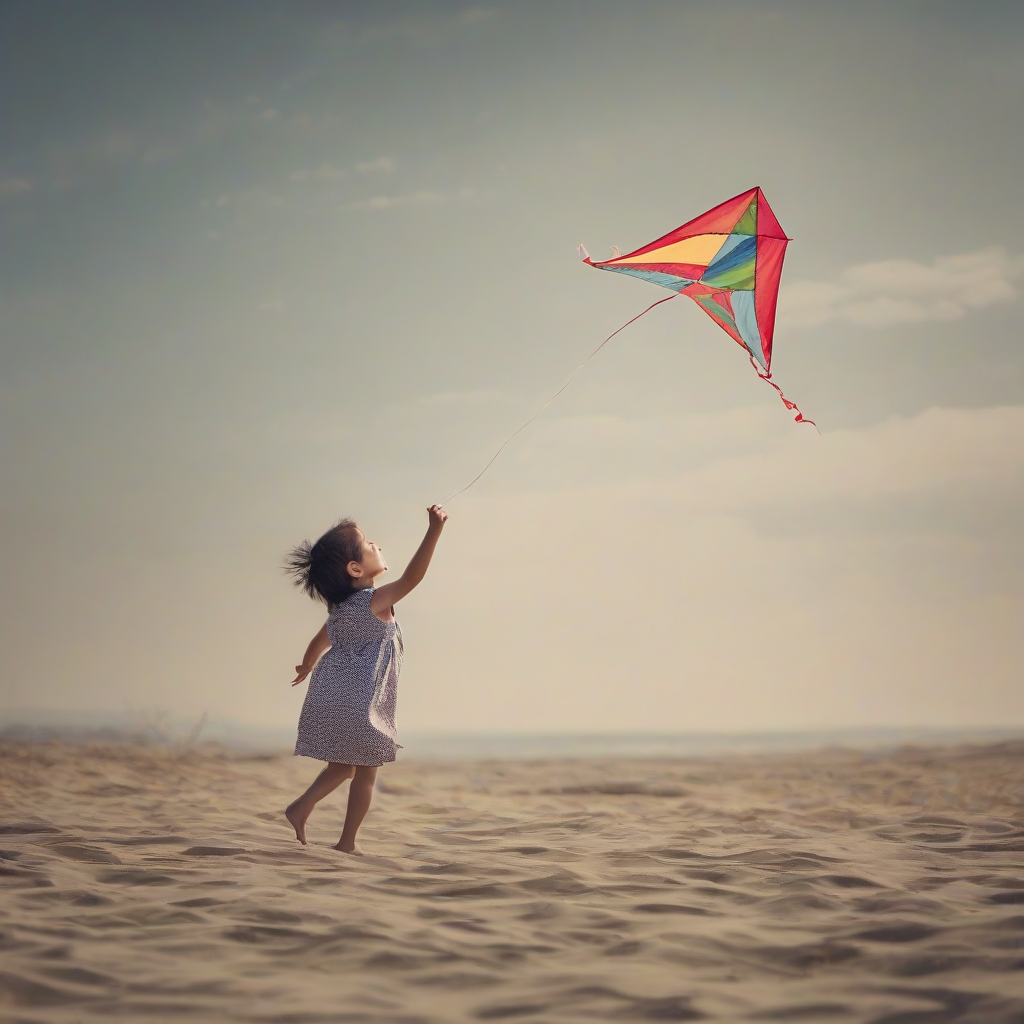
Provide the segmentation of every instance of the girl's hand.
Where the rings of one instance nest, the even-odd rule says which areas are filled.
[[[428,509],[429,525],[424,538],[400,579],[375,589],[370,601],[370,610],[380,621],[393,621],[393,606],[412,591],[424,578],[448,515],[441,506],[434,504]]]
[[[296,678],[291,685],[295,686],[302,682],[311,672],[323,653],[331,647],[331,642],[327,634],[327,627],[326,622],[307,646],[302,662],[295,667]]]

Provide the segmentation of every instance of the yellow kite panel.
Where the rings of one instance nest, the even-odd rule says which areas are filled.
[[[697,235],[639,255],[620,258],[608,262],[612,264],[653,263],[680,263],[707,266],[715,257],[729,235],[716,233]]]

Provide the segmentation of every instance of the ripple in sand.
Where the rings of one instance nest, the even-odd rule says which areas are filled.
[[[308,941],[314,937],[314,933],[304,930],[277,926],[261,925],[245,925],[224,930],[221,934],[232,941],[250,944],[290,942],[296,940]]]
[[[410,983],[419,986],[439,988],[453,992],[489,987],[502,984],[504,979],[496,975],[465,972],[453,972],[449,973],[434,973],[410,979]]]
[[[609,947],[603,951],[604,955],[618,957],[634,956],[644,948],[643,943],[635,940],[621,942]]]
[[[195,846],[182,851],[184,856],[205,857],[233,857],[247,852],[245,849],[233,847]]]
[[[57,987],[7,973],[0,973],[0,1005],[28,1007],[39,1007],[72,1004],[80,1001],[82,997],[78,992]]]
[[[118,837],[104,840],[110,843],[125,846],[177,845],[185,845],[191,841],[189,837],[169,834],[161,834],[157,835],[149,835]]]
[[[879,883],[860,876],[848,875],[828,875],[822,876],[822,880],[845,889],[858,888],[880,888]]]
[[[688,791],[680,788],[672,787],[663,787],[635,782],[609,782],[600,784],[580,785],[570,785],[539,790],[542,795],[570,795],[583,796],[592,795],[615,796],[639,796],[659,798],[678,798],[688,795]]]
[[[111,976],[78,967],[51,967],[42,969],[40,973],[60,981],[65,981],[80,985],[93,986],[107,986],[112,985],[116,982]]]
[[[166,874],[131,868],[99,872],[96,877],[98,881],[107,884],[119,884],[135,886],[158,886],[175,884],[176,879]]]
[[[647,903],[634,906],[633,910],[639,913],[664,915],[669,914],[677,914],[693,916],[713,916],[714,912],[703,908],[679,904],[661,903]]]
[[[1019,905],[1024,904],[1024,891],[1017,890],[992,894],[987,897],[987,902],[999,905]]]
[[[761,1020],[779,1020],[783,1021],[818,1020],[838,1016],[848,1016],[852,1010],[849,1005],[837,1003],[810,1003],[812,1004],[790,1005],[756,1012],[751,1015],[752,1019]]]
[[[186,764],[156,750],[90,749],[91,786],[144,784],[147,794],[69,798],[80,777],[81,751],[52,745],[45,768],[22,765],[38,817],[32,819],[0,788],[0,867],[20,872],[4,879],[0,1017],[82,1024],[192,1016],[196,1021],[331,1022],[339,1020],[433,1024],[508,1018],[547,1024],[609,1020],[827,1020],[1001,1024],[1023,1019],[1024,921],[1019,845],[1024,839],[1024,751],[974,754],[956,765],[965,813],[925,814],[909,803],[949,770],[949,753],[862,755],[846,752],[690,764],[667,761],[598,763],[390,766],[388,788],[368,819],[361,861],[293,843],[278,810],[248,817],[233,808],[281,806],[308,781],[308,765],[287,760],[245,762],[196,750]],[[652,792],[687,790],[685,808]],[[344,810],[338,801],[319,819],[323,828]],[[118,856],[124,863],[92,861],[96,850]],[[928,930],[897,934],[908,923]]]
[[[99,847],[64,843],[47,843],[46,848],[67,859],[88,863],[113,864],[120,864],[123,862],[117,856]]]
[[[838,964],[858,958],[863,954],[856,947],[827,940],[823,942],[803,944],[795,946],[764,946],[746,951],[750,954],[771,964],[791,969],[806,970],[811,968]]]
[[[533,1015],[544,1012],[548,1008],[547,1004],[539,1003],[519,1003],[494,1006],[480,1009],[475,1012],[474,1017],[483,1020],[502,1020]]]
[[[435,899],[479,899],[504,897],[508,895],[508,891],[506,887],[500,885],[482,884],[469,886],[460,886],[431,890],[428,895]]]
[[[582,895],[592,892],[592,887],[586,885],[576,876],[568,872],[561,872],[538,878],[526,880],[518,883],[519,887],[528,891],[549,895],[571,896]]]
[[[855,933],[853,937],[868,941],[887,943],[903,943],[919,941],[937,934],[941,929],[917,922],[902,922],[883,925]]]

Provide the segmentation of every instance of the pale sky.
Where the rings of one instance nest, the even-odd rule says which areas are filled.
[[[775,339],[774,376],[823,431],[796,426],[735,344],[687,299],[666,304],[619,336],[466,495],[457,498],[428,580],[398,608],[408,647],[398,706],[401,731],[737,731],[880,726],[1024,726],[1024,340],[1020,326],[1024,285],[1024,7],[1017,3],[551,3],[453,4],[21,2],[0,4],[0,568],[0,711],[8,719],[43,711],[102,714],[131,707],[280,727],[296,721],[302,696],[289,673],[324,617],[279,571],[288,548],[353,515],[400,569],[426,526],[425,506],[465,483],[602,338],[667,291],[579,264],[579,241],[597,258],[636,248],[744,189],[760,185],[790,237]]]

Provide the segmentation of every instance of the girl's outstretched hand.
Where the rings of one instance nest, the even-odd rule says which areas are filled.
[[[331,647],[331,642],[327,633],[327,627],[325,623],[307,646],[302,662],[295,667],[296,678],[291,685],[295,686],[302,682],[310,673],[323,653]]]
[[[428,508],[429,525],[423,540],[401,577],[395,581],[376,588],[371,598],[370,609],[373,614],[383,621],[393,621],[393,605],[410,593],[424,577],[449,514],[439,505],[435,504]]]

